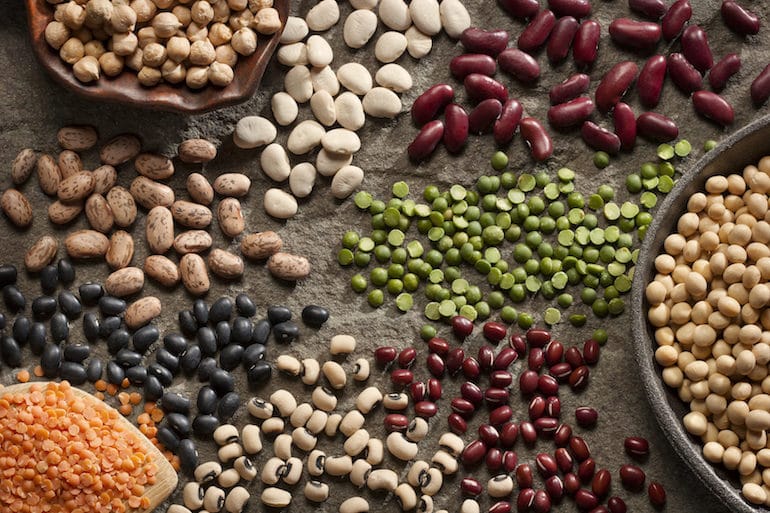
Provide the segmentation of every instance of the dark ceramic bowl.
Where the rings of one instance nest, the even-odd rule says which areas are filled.
[[[757,163],[761,157],[770,154],[770,117],[765,117],[737,131],[725,139],[692,166],[678,181],[677,185],[660,206],[648,231],[638,258],[633,284],[632,297],[633,324],[635,355],[640,367],[644,389],[658,422],[672,446],[701,482],[718,497],[731,513],[754,513],[768,510],[746,503],[740,492],[740,484],[736,473],[727,472],[723,467],[712,465],[703,458],[701,442],[687,433],[682,424],[682,419],[689,410],[684,402],[680,400],[675,390],[664,384],[661,377],[661,368],[654,359],[654,352],[657,346],[654,340],[653,329],[647,321],[646,313],[649,308],[644,294],[646,286],[655,276],[654,259],[662,251],[664,239],[676,230],[677,221],[686,209],[686,203],[691,195],[703,189],[708,177],[718,174],[740,173],[745,165]]]
[[[76,79],[70,66],[63,62],[56,51],[47,44],[44,34],[46,25],[53,19],[54,8],[45,0],[26,0],[29,28],[33,49],[39,61],[54,80],[67,89],[90,99],[128,105],[142,108],[191,114],[200,113],[246,101],[254,95],[280,38],[281,30],[269,37],[259,35],[257,51],[250,56],[240,58],[234,68],[234,78],[231,84],[223,88],[210,85],[198,90],[192,90],[183,84],[177,85],[162,83],[153,87],[141,86],[133,70],[127,70],[113,78],[103,77],[91,84],[84,84]],[[278,10],[282,24],[285,24],[288,13],[289,0],[275,0],[274,7]]]

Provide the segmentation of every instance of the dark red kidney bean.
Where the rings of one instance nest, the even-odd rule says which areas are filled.
[[[444,375],[446,367],[444,361],[438,354],[434,353],[430,353],[427,357],[426,362],[427,367],[433,376],[440,378]]]
[[[519,354],[524,354],[527,350],[527,343],[524,338],[519,334],[512,334],[509,340],[509,344],[512,348],[516,349]]]
[[[537,440],[537,432],[535,426],[530,422],[521,422],[519,425],[519,430],[523,441],[528,444],[534,444]]]
[[[483,371],[487,372],[491,370],[494,359],[494,351],[492,347],[488,345],[483,345],[479,348],[478,355],[478,359],[480,366]]]
[[[589,381],[590,371],[587,366],[580,366],[571,373],[568,381],[571,388],[576,391],[581,390],[586,387]]]
[[[451,374],[455,374],[462,368],[462,364],[465,358],[465,354],[463,348],[452,348],[447,355],[446,361],[447,369]]]
[[[756,107],[763,105],[770,97],[770,65],[767,65],[757,76],[753,81],[750,88],[750,94],[753,102]]]
[[[493,447],[497,445],[499,441],[500,437],[498,430],[490,424],[481,424],[478,429],[479,439],[488,447]]]
[[[507,329],[505,325],[499,322],[489,321],[483,325],[482,332],[484,337],[493,342],[497,343],[503,340],[507,333]]]
[[[481,462],[486,455],[487,449],[485,445],[479,440],[474,440],[465,447],[461,455],[461,460],[464,465],[471,466],[475,465]]]
[[[463,495],[467,497],[478,497],[483,491],[483,486],[477,479],[470,477],[466,477],[461,480],[460,484],[460,488]]]
[[[494,58],[485,54],[477,54],[467,53],[456,56],[452,59],[449,66],[451,74],[459,80],[463,80],[468,75],[472,73],[477,73],[492,76],[495,74],[497,66]]]
[[[668,10],[661,20],[662,30],[662,34],[666,41],[671,41],[679,35],[685,24],[692,17],[692,9],[689,0],[677,0]]]
[[[558,340],[554,340],[549,342],[545,349],[544,353],[545,359],[545,363],[550,366],[554,365],[561,362],[564,354],[564,347],[562,343]]]
[[[415,99],[411,109],[411,114],[414,121],[419,127],[436,118],[442,109],[448,105],[454,99],[454,90],[450,85],[443,83],[432,86]]]
[[[409,347],[411,348],[406,348],[401,351],[398,356],[397,361],[400,367],[407,368],[411,366],[414,362],[416,358],[417,354],[416,349]]]
[[[528,413],[530,420],[535,420],[543,416],[545,412],[546,402],[544,397],[540,396],[533,397],[528,406]]]
[[[554,365],[549,368],[549,374],[556,378],[560,382],[566,382],[573,369],[571,365],[567,362],[563,362]]]
[[[396,348],[391,346],[384,346],[382,347],[378,347],[374,352],[375,361],[381,365],[386,365],[390,363],[396,359],[398,353]]]
[[[651,19],[656,20],[660,19],[667,11],[667,6],[663,0],[628,0],[628,4],[630,9]]]
[[[529,147],[531,155],[536,161],[541,162],[549,158],[553,152],[553,144],[550,137],[541,123],[537,119],[530,117],[526,117],[520,120],[520,129],[522,136]]]
[[[693,94],[692,100],[696,112],[724,127],[733,123],[734,119],[734,112],[732,106],[723,98],[717,94],[709,91],[698,91]]]
[[[535,457],[536,466],[539,472],[543,478],[547,478],[554,475],[558,472],[558,466],[554,458],[550,454],[544,453],[540,453]]]
[[[566,473],[571,471],[573,467],[573,459],[566,448],[561,447],[557,448],[554,454],[554,458],[560,471],[563,473]]]
[[[415,414],[421,417],[430,418],[436,415],[438,411],[438,407],[435,403],[428,401],[422,401],[415,404],[414,407]]]
[[[438,379],[434,378],[429,378],[427,382],[428,398],[432,401],[438,401],[442,396],[442,387],[441,383]]]
[[[573,40],[579,27],[579,23],[575,17],[569,16],[564,16],[557,20],[551,32],[547,45],[547,55],[550,62],[555,63],[563,61],[567,56],[572,45]]]
[[[451,401],[450,405],[452,410],[466,419],[470,418],[473,414],[476,408],[471,402],[465,399],[458,397],[454,397]]]
[[[674,121],[667,117],[657,113],[651,112],[644,112],[637,119],[637,132],[640,136],[653,142],[661,143],[671,141],[677,138],[678,134],[678,128]]]
[[[536,50],[544,44],[548,38],[556,22],[556,18],[553,12],[548,9],[543,9],[534,16],[520,34],[516,44],[518,48],[526,52],[532,52]]]
[[[708,76],[709,83],[712,89],[716,92],[721,92],[724,88],[731,77],[741,69],[741,58],[735,53],[731,53],[726,55],[710,69]]]
[[[707,34],[699,25],[691,25],[683,30],[680,42],[682,49],[682,53],[689,62],[699,71],[704,74],[714,65],[713,56],[708,40]]]
[[[554,433],[554,442],[557,447],[566,447],[569,443],[572,436],[572,427],[565,423],[560,424]]]
[[[508,402],[509,398],[509,391],[505,389],[490,387],[485,392],[485,400],[488,406],[495,406],[502,405]]]
[[[447,356],[449,352],[449,345],[448,341],[442,338],[438,337],[432,337],[428,342],[428,347],[430,352],[436,353],[443,357]]]
[[[549,375],[541,375],[538,379],[538,390],[542,393],[547,396],[553,396],[558,394],[558,389],[559,385],[556,379]]]
[[[579,479],[576,474],[570,472],[566,474],[565,473],[563,481],[564,481],[565,493],[570,496],[573,497],[580,488],[581,484]]]
[[[539,376],[537,372],[531,370],[527,370],[520,374],[519,383],[519,388],[522,394],[527,395],[533,393],[537,390],[539,381]]]
[[[559,398],[555,396],[551,396],[546,398],[546,404],[545,415],[548,417],[555,418],[555,419],[559,417],[561,412],[561,402]]]
[[[528,84],[536,81],[540,75],[540,67],[537,61],[529,54],[517,48],[508,48],[498,55],[497,60],[501,70],[512,75],[515,79]]]
[[[600,352],[600,346],[597,340],[589,339],[584,342],[583,351],[583,358],[587,365],[594,365],[599,362]]]
[[[620,467],[619,473],[623,486],[632,491],[637,491],[641,490],[646,479],[646,476],[643,470],[639,467],[635,465],[625,464]]]
[[[594,459],[589,457],[581,462],[578,466],[577,470],[577,474],[580,479],[583,483],[587,483],[591,481],[594,475],[596,466]]]
[[[489,417],[489,423],[495,426],[501,426],[510,421],[513,415],[513,411],[511,407],[507,405],[503,405],[496,408],[490,412]]]
[[[491,382],[495,380],[495,373],[497,373],[498,378],[507,383],[500,387],[503,388],[511,384],[512,376],[506,370],[510,365],[518,359],[518,352],[512,348],[508,347],[504,347],[495,357],[493,364],[493,371],[490,375],[490,382],[495,386],[500,386],[498,385]]]
[[[413,161],[418,162],[422,161],[429,157],[435,150],[442,138],[444,133],[444,123],[440,120],[435,120],[429,122],[423,126],[419,133],[408,147],[407,152],[409,156]]]
[[[551,505],[551,500],[548,495],[544,490],[537,490],[534,497],[532,507],[534,513],[546,513],[550,511]]]
[[[479,363],[475,358],[471,357],[466,357],[462,364],[463,375],[468,379],[472,380],[478,378],[481,373],[481,369]]]
[[[590,76],[580,73],[569,77],[559,84],[552,87],[549,92],[549,99],[551,104],[555,105],[566,102],[575,98],[587,91],[590,84]]]
[[[544,438],[552,438],[559,426],[559,422],[558,419],[547,417],[542,417],[536,420],[535,420],[533,424],[537,433]]]
[[[636,118],[632,108],[625,103],[620,102],[613,108],[613,114],[614,130],[620,141],[622,150],[631,151],[635,145],[636,137]]]
[[[594,408],[590,407],[578,407],[575,411],[575,417],[578,425],[584,428],[591,428],[595,426],[598,419],[598,412]]]
[[[659,102],[667,70],[667,61],[665,56],[661,55],[656,55],[651,57],[646,61],[639,74],[636,86],[640,100],[645,107],[650,108],[654,108]]]
[[[599,24],[592,20],[587,20],[581,24],[573,40],[572,48],[574,63],[579,67],[590,67],[596,59],[601,33],[601,28]]]
[[[546,492],[553,502],[560,502],[564,495],[564,484],[562,480],[558,475],[554,475],[545,480],[544,486]]]
[[[533,475],[532,470],[530,465],[526,463],[522,463],[516,468],[515,473],[517,484],[520,488],[531,488],[533,481]]]
[[[720,13],[725,24],[731,30],[741,35],[749,35],[758,34],[760,27],[760,21],[758,16],[754,13],[746,9],[736,2],[731,0],[727,0],[722,3]]]
[[[461,151],[467,142],[469,131],[469,120],[468,115],[462,107],[453,103],[446,107],[444,115],[445,126],[443,138],[443,143],[449,152],[455,154]]]
[[[588,96],[582,96],[568,102],[552,106],[548,109],[547,116],[549,123],[556,128],[560,129],[572,127],[582,123],[589,118],[595,109],[593,101]]]
[[[491,471],[496,471],[502,468],[502,464],[503,454],[501,450],[496,448],[489,448],[486,454],[485,460],[485,464],[487,468]]]
[[[536,348],[543,348],[550,342],[552,337],[550,332],[546,330],[537,328],[530,328],[526,333],[526,340],[529,345]]]
[[[585,121],[581,127],[581,137],[586,144],[594,150],[603,151],[611,155],[615,155],[619,152],[621,145],[620,139],[616,134],[590,121]]]
[[[476,407],[480,406],[483,402],[483,393],[481,389],[473,382],[467,381],[461,385],[460,389],[461,397],[472,403]]]
[[[652,481],[648,487],[648,496],[650,501],[653,506],[657,508],[661,508],[665,506],[666,500],[666,494],[665,489],[662,484],[656,481]]]
[[[510,502],[506,501],[499,501],[489,507],[488,513],[510,513],[512,510],[512,506]]]
[[[453,332],[458,338],[463,339],[471,334],[474,326],[472,321],[463,316],[457,315],[451,318],[451,323]]]
[[[609,30],[609,34],[614,42],[623,47],[638,50],[648,50],[656,46],[661,36],[661,28],[658,23],[632,20],[628,18],[617,18],[610,23]]]
[[[397,431],[401,432],[406,431],[409,425],[409,420],[404,414],[398,414],[393,413],[386,415],[384,421],[384,425],[387,431],[390,432]]]
[[[506,422],[501,426],[500,431],[500,441],[501,445],[505,448],[511,448],[515,443],[518,437],[518,425],[513,422]]]
[[[565,353],[565,361],[570,364],[573,369],[583,365],[585,363],[581,352],[578,348],[573,346],[567,349]]]
[[[506,471],[506,472],[510,473],[514,471],[517,465],[518,459],[516,453],[512,451],[504,451],[503,456],[503,467]]]
[[[461,35],[460,40],[464,47],[467,53],[480,53],[495,56],[501,52],[507,47],[509,39],[509,35],[507,31],[503,30],[492,30],[488,31],[475,27],[471,27],[464,30]]]
[[[602,498],[608,494],[611,484],[611,473],[606,469],[600,469],[594,476],[591,483],[592,491],[598,498]]]
[[[462,416],[456,413],[453,413],[448,416],[448,424],[452,432],[459,435],[464,434],[467,430],[467,423],[462,417]]]
[[[591,492],[584,489],[580,489],[575,492],[574,497],[575,503],[581,510],[586,511],[590,510],[594,508],[598,505],[598,500],[596,496]]]
[[[411,397],[414,402],[417,402],[425,400],[427,396],[427,384],[418,381],[410,384],[409,388],[409,392]]]
[[[407,369],[398,369],[391,372],[391,381],[395,384],[404,386],[408,385],[412,382],[414,377],[412,372]]]
[[[536,347],[531,349],[528,355],[528,369],[535,371],[539,371],[545,363],[545,359],[544,352],[541,347]]]
[[[495,141],[498,145],[503,145],[509,143],[513,138],[523,114],[523,108],[518,100],[511,98],[504,103],[501,115],[496,122],[493,128],[493,132]]]
[[[631,86],[636,78],[638,71],[638,67],[636,63],[632,61],[621,61],[613,66],[604,76],[598,86],[595,93],[595,102],[598,109],[603,113],[608,112],[615,104],[619,102],[624,94]]]
[[[506,101],[508,97],[508,90],[503,84],[492,78],[481,74],[473,73],[464,78],[464,85],[470,99],[477,102],[492,98],[496,99],[502,103]]]
[[[527,19],[536,15],[540,8],[539,0],[498,0],[499,3],[504,10],[514,17],[521,19]]]
[[[615,496],[608,498],[607,507],[610,513],[627,513],[627,507],[625,503],[622,498]]]
[[[570,438],[569,445],[570,449],[577,460],[577,461],[581,462],[585,460],[590,457],[590,450],[585,440],[580,437],[574,436]]]
[[[524,488],[519,491],[517,498],[517,511],[520,513],[526,513],[532,511],[532,506],[534,502],[536,493],[534,489],[530,488]]]
[[[635,458],[645,458],[649,453],[649,443],[644,437],[627,437],[624,441],[624,446],[626,453]]]
[[[571,16],[579,19],[588,16],[591,11],[591,4],[589,0],[548,0],[549,9],[551,9],[557,17],[564,17]]]

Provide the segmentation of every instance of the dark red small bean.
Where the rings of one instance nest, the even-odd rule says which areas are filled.
[[[488,447],[493,447],[497,445],[499,441],[500,437],[498,430],[493,426],[489,424],[481,424],[478,429],[479,439]]]
[[[545,363],[550,366],[554,365],[561,362],[563,357],[564,351],[564,347],[562,343],[558,340],[554,340],[549,342],[545,349],[544,353],[545,359]]]
[[[555,105],[566,102],[575,98],[587,91],[590,84],[590,76],[580,73],[569,77],[559,84],[552,87],[549,92],[549,99],[551,104]]]
[[[464,47],[467,53],[478,53],[495,56],[502,52],[507,47],[509,39],[509,35],[507,31],[503,30],[492,30],[488,31],[474,26],[464,30],[461,35],[460,40]]]
[[[753,81],[750,88],[750,92],[752,100],[755,106],[758,107],[764,104],[770,97],[770,65],[767,65],[758,75]]]
[[[566,474],[565,473],[563,481],[564,481],[565,493],[570,496],[573,497],[580,488],[581,484],[579,479],[576,474],[570,472]]]
[[[577,469],[577,474],[580,479],[584,484],[590,482],[593,477],[595,472],[596,466],[594,459],[590,457],[580,462]]]
[[[667,6],[663,0],[628,0],[628,2],[630,9],[651,19],[658,20],[667,12]]]
[[[620,478],[623,486],[632,491],[637,491],[641,490],[646,479],[646,476],[643,470],[639,466],[627,464],[621,466],[619,472]]]
[[[446,107],[444,115],[445,128],[443,136],[443,142],[448,151],[453,154],[459,153],[464,147],[467,141],[469,133],[469,117],[465,110],[460,106],[453,103]]]
[[[591,428],[595,426],[598,419],[598,412],[594,408],[588,407],[578,407],[575,411],[575,417],[578,425],[584,428]]]
[[[483,54],[467,53],[456,56],[452,59],[449,66],[451,74],[459,80],[463,80],[468,75],[472,73],[477,73],[490,76],[493,76],[496,72],[497,67],[495,59],[489,55]]]
[[[500,442],[503,448],[509,448],[513,447],[518,437],[518,433],[519,429],[517,424],[513,422],[506,422],[501,426],[500,431]]]
[[[636,136],[636,117],[631,107],[627,103],[620,102],[613,108],[613,114],[614,130],[620,141],[622,150],[630,151],[635,146]]]
[[[569,440],[569,445],[570,449],[577,460],[577,461],[581,462],[590,457],[590,450],[585,440],[580,437],[574,436]]]
[[[530,444],[534,444],[537,440],[537,432],[533,423],[527,422],[521,422],[519,425],[519,429],[522,439],[525,443]]]
[[[434,120],[429,122],[423,126],[419,133],[408,147],[407,152],[410,158],[416,162],[420,162],[424,160],[432,154],[444,135],[444,125],[442,121],[438,120]]]
[[[494,351],[492,347],[488,345],[482,345],[478,351],[478,358],[479,364],[482,370],[486,372],[490,371],[492,367],[494,359]]]
[[[469,98],[473,101],[478,102],[491,98],[496,99],[502,103],[506,101],[508,97],[508,90],[503,84],[492,78],[481,74],[474,73],[467,76],[464,80],[464,85]]]
[[[640,100],[645,107],[650,108],[654,108],[659,102],[667,70],[667,61],[665,56],[661,55],[654,55],[646,61],[639,74],[636,86]]]
[[[428,418],[435,416],[438,411],[438,407],[435,403],[428,401],[422,401],[415,404],[414,407],[415,414],[421,417]]]
[[[680,42],[682,49],[682,53],[689,62],[699,71],[703,74],[707,72],[713,65],[713,55],[708,41],[708,37],[705,31],[699,25],[690,25],[683,31]]]
[[[508,48],[500,53],[497,58],[497,62],[503,71],[510,74],[516,79],[524,83],[531,83],[537,80],[540,75],[540,67],[537,61],[529,54],[517,48]]]
[[[537,372],[531,370],[527,370],[520,374],[519,383],[519,388],[522,394],[528,395],[535,392],[538,388],[539,376]]]
[[[394,384],[404,386],[408,385],[412,382],[414,377],[412,372],[407,369],[398,369],[391,372],[391,380]]]
[[[698,91],[693,94],[692,100],[694,108],[698,113],[724,127],[733,123],[734,119],[734,112],[732,106],[723,98],[717,94],[709,91]]]
[[[545,160],[551,156],[553,152],[553,144],[550,137],[541,123],[537,119],[530,117],[525,117],[520,122],[520,128],[522,136],[529,147],[531,155],[536,161],[540,162]]]
[[[381,365],[386,365],[392,362],[396,359],[398,353],[396,348],[391,346],[384,346],[382,347],[378,347],[374,352],[375,361]]]
[[[561,447],[557,448],[554,454],[554,458],[560,471],[563,473],[566,473],[571,471],[573,467],[573,459],[566,448]]]
[[[551,333],[547,330],[536,328],[530,328],[526,333],[526,342],[531,346],[537,348],[542,348],[546,346],[551,340]]]
[[[455,374],[462,368],[462,364],[465,358],[465,354],[463,348],[455,348],[451,349],[447,355],[446,361],[447,369],[451,374]]]
[[[493,371],[490,377],[490,381],[495,379],[495,375],[504,380],[510,380],[507,384],[502,385],[502,387],[508,386],[513,377],[508,378],[510,375],[506,369],[514,362],[518,359],[518,352],[512,348],[508,347],[504,347],[495,357],[493,364]],[[493,384],[493,386],[498,386],[500,385]]]
[[[528,368],[533,371],[539,371],[543,366],[545,362],[545,358],[543,349],[539,347],[535,347],[530,350],[528,357]]]
[[[477,135],[488,133],[492,131],[494,125],[502,112],[502,105],[499,100],[490,98],[482,101],[474,108],[468,116],[468,132]]]
[[[552,438],[559,426],[559,421],[555,418],[545,417],[541,417],[533,422],[536,432],[544,438]]]
[[[524,354],[527,350],[527,342],[520,334],[515,334],[510,337],[509,344],[512,348],[516,349],[519,354]]]
[[[649,443],[644,437],[627,437],[624,441],[624,446],[626,453],[635,458],[643,458],[649,455]]]
[[[585,341],[583,349],[583,358],[587,365],[594,365],[599,362],[600,352],[600,346],[598,342],[592,339],[589,339]]]
[[[515,474],[517,485],[521,488],[531,488],[533,483],[533,473],[530,465],[526,463],[521,463],[516,469]]]
[[[461,396],[465,399],[470,402],[477,407],[483,403],[483,393],[481,389],[475,383],[467,381],[461,385],[460,390]]]
[[[662,484],[656,481],[652,481],[648,487],[648,496],[650,501],[653,506],[657,508],[661,508],[665,506],[666,502],[666,494],[665,489]]]
[[[438,337],[433,337],[428,341],[428,345],[429,351],[438,354],[443,357],[447,356],[449,352],[449,345],[448,341],[442,338]]]
[[[419,402],[425,400],[427,396],[427,385],[423,382],[417,381],[419,382],[414,382],[409,385],[409,393],[411,397],[414,402]]]
[[[571,365],[573,369],[583,365],[585,363],[581,352],[578,348],[573,346],[567,349],[565,353],[565,361]]]
[[[682,30],[685,24],[692,17],[692,9],[689,0],[677,0],[668,10],[661,20],[662,30],[662,34],[666,41],[672,41]]]
[[[549,375],[541,375],[538,379],[538,390],[542,393],[547,396],[553,396],[558,394],[558,389],[559,385],[556,379]]]
[[[586,366],[580,366],[571,373],[568,381],[571,388],[576,391],[581,390],[587,386],[589,380],[590,372],[589,368]]]
[[[464,465],[469,466],[475,465],[481,462],[486,455],[487,449],[485,445],[479,440],[474,440],[465,447],[460,458]]]
[[[463,495],[467,497],[478,497],[483,491],[483,486],[477,479],[470,477],[466,477],[461,480],[460,484],[460,488]]]
[[[512,509],[511,503],[507,501],[499,501],[489,507],[488,513],[511,513]]]
[[[446,367],[444,361],[438,354],[434,353],[430,353],[427,357],[426,362],[427,367],[433,376],[440,378],[444,375]]]
[[[546,401],[541,395],[533,397],[528,406],[528,413],[530,420],[534,420],[538,419],[544,415],[546,406]]]
[[[614,42],[623,47],[638,50],[648,50],[655,47],[660,39],[661,35],[661,28],[658,23],[632,20],[628,18],[617,18],[610,23],[609,30],[609,34]]]
[[[720,61],[715,64],[709,72],[708,77],[709,83],[712,89],[716,92],[721,92],[724,88],[731,77],[741,69],[741,60],[737,53],[731,53],[724,56]]]
[[[518,513],[526,513],[530,512],[535,498],[536,493],[534,489],[530,488],[524,488],[519,491],[517,498],[517,509]]]
[[[581,127],[581,137],[586,144],[594,150],[603,151],[611,155],[615,155],[620,151],[621,143],[619,137],[614,133],[590,121],[585,121]]]
[[[560,424],[554,433],[554,442],[557,447],[566,447],[569,443],[570,439],[572,435],[572,427],[565,423]]]
[[[554,365],[549,368],[549,374],[556,378],[559,382],[566,382],[573,369],[571,365],[567,362],[563,362]]]
[[[533,502],[532,507],[534,513],[549,513],[551,506],[551,500],[548,495],[544,490],[536,490]]]
[[[579,28],[579,23],[575,17],[569,16],[565,16],[558,19],[555,24],[550,35],[547,46],[547,55],[550,62],[555,63],[563,61],[568,55],[575,36]]]
[[[548,0],[549,9],[551,9],[557,17],[564,17],[571,16],[579,19],[588,16],[591,11],[591,4],[589,0]]]
[[[498,0],[499,4],[511,15],[520,19],[527,19],[536,15],[540,8],[538,0]]]
[[[667,117],[657,113],[651,112],[644,112],[637,119],[637,132],[640,136],[653,142],[661,143],[671,141],[677,138],[678,134],[678,128],[674,121]]]
[[[592,491],[597,497],[602,498],[608,494],[611,484],[611,473],[606,469],[600,469],[594,476],[591,483]]]
[[[507,405],[503,405],[496,408],[490,412],[489,417],[489,422],[494,426],[501,426],[511,420],[513,415],[513,411],[511,407]]]
[[[496,448],[489,448],[486,454],[485,459],[485,464],[488,469],[493,472],[497,471],[501,469],[503,464],[503,453],[500,449]]]
[[[601,505],[600,505],[595,508],[589,511],[591,512],[588,513],[609,513],[609,511],[605,506]]]
[[[405,368],[409,368],[414,362],[416,358],[417,354],[416,349],[410,347],[404,349],[400,352],[398,356],[397,361],[400,367]]]
[[[507,403],[509,399],[509,391],[505,389],[490,387],[485,392],[485,400],[488,406],[498,406]]]
[[[552,501],[557,503],[560,502],[564,495],[564,484],[562,479],[558,475],[554,475],[546,479],[544,484],[545,486],[545,490],[548,494]]]
[[[548,38],[556,22],[556,18],[553,12],[548,9],[543,9],[534,16],[520,34],[516,44],[518,48],[526,52],[532,52],[536,50],[544,44]]]
[[[627,513],[627,507],[625,503],[622,498],[615,496],[608,498],[607,505],[608,509],[610,513]]]
[[[452,317],[451,321],[453,332],[458,338],[463,339],[470,335],[473,330],[473,322],[467,318],[459,315]]]
[[[459,435],[464,434],[467,430],[467,423],[462,417],[462,416],[456,413],[451,413],[448,417],[448,424],[452,432]]]
[[[731,0],[727,0],[722,3],[720,13],[725,24],[731,30],[741,35],[749,35],[758,34],[760,27],[760,21],[758,16],[754,13],[746,9],[736,2]]]
[[[403,432],[408,428],[409,424],[409,419],[405,415],[401,414],[392,413],[387,415],[384,420],[384,425],[387,431],[390,432],[396,431]]]
[[[430,378],[427,380],[427,384],[428,398],[432,401],[438,401],[442,396],[442,387],[441,383],[438,379],[434,378]]]
[[[431,87],[415,99],[411,111],[412,118],[417,125],[421,126],[436,118],[443,108],[447,106],[454,98],[454,90],[449,84],[441,83]]]
[[[591,492],[584,489],[580,489],[575,492],[574,497],[575,502],[580,510],[590,510],[594,508],[598,505],[598,500],[596,496]]]
[[[483,325],[482,330],[484,337],[493,342],[497,343],[503,340],[507,333],[507,327],[503,324],[499,322],[489,321]]]
[[[480,366],[478,362],[475,358],[471,357],[466,357],[462,364],[463,375],[468,379],[473,380],[479,377],[481,371]]]
[[[493,128],[493,132],[495,141],[498,145],[502,145],[506,144],[512,140],[520,122],[523,112],[523,108],[518,100],[510,98],[503,105],[502,113],[496,122]]]
[[[632,61],[621,61],[615,65],[605,74],[595,92],[595,100],[597,108],[604,113],[609,111],[613,106],[619,102],[624,94],[631,86],[636,78],[638,71],[638,65]]]
[[[550,454],[544,453],[538,453],[535,459],[536,465],[539,472],[543,478],[546,478],[556,474],[558,471],[558,466],[554,458]]]
[[[592,20],[587,20],[581,24],[573,40],[572,48],[574,63],[579,67],[588,67],[592,65],[596,59],[601,33],[601,26],[596,22]]]
[[[462,398],[457,397],[452,399],[450,405],[452,410],[466,419],[470,418],[473,414],[476,408],[471,402],[467,400]]]
[[[549,123],[554,127],[558,129],[568,128],[579,125],[589,118],[594,111],[594,103],[588,96],[582,96],[567,102],[552,106],[548,109],[547,116]]]
[[[545,415],[548,417],[555,418],[555,419],[559,417],[561,412],[561,402],[559,398],[555,396],[551,396],[546,398],[546,404]]]
[[[517,465],[518,459],[516,453],[512,451],[504,451],[503,456],[503,467],[506,471],[506,472],[510,473],[514,471]]]

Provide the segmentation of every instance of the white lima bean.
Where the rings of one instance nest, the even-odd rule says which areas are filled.
[[[260,159],[260,165],[264,173],[276,182],[281,182],[289,178],[291,169],[289,158],[284,147],[277,143],[272,143],[263,150]]]
[[[432,49],[432,38],[424,34],[414,26],[412,26],[404,33],[407,43],[406,48],[410,56],[416,59],[420,59],[428,55]]]
[[[360,9],[354,11],[346,18],[343,29],[343,37],[346,44],[349,48],[357,49],[361,48],[367,44],[376,31],[378,20],[376,15],[373,11],[366,9]]]
[[[335,154],[350,154],[355,153],[360,150],[361,142],[355,132],[342,128],[338,128],[329,131],[324,134],[321,140],[321,144],[327,152]]]
[[[340,84],[354,94],[361,96],[365,95],[373,86],[373,81],[370,73],[366,67],[358,63],[346,63],[339,67],[337,71],[337,78]]]
[[[298,208],[296,199],[290,194],[279,189],[271,188],[265,192],[263,204],[266,212],[273,217],[280,219],[288,219],[296,215]]]
[[[355,190],[360,186],[364,178],[364,171],[359,167],[351,165],[347,165],[339,170],[334,176],[332,180],[331,188],[333,196],[338,199],[343,199],[348,197]]]
[[[324,38],[318,35],[313,35],[308,38],[306,43],[308,54],[308,60],[311,65],[315,67],[323,67],[331,64],[334,56],[332,48]]]
[[[364,97],[362,103],[364,111],[370,116],[378,118],[387,118],[391,119],[396,117],[402,110],[402,103],[399,97],[392,91],[383,87],[375,87],[368,92]]]
[[[399,65],[394,63],[389,63],[381,67],[377,72],[375,76],[376,83],[381,86],[392,90],[398,93],[403,93],[411,89],[413,85],[413,80],[410,74],[406,69]]]
[[[287,19],[283,32],[280,38],[280,44],[285,45],[303,41],[310,31],[304,19],[290,15]]]
[[[301,163],[292,168],[289,178],[289,186],[293,195],[298,198],[303,198],[308,196],[312,192],[316,176],[316,170],[312,163]]]
[[[331,96],[335,96],[339,93],[340,85],[335,73],[329,65],[322,68],[311,68],[310,76],[312,87],[314,92],[323,91],[328,92]]]
[[[263,117],[259,116],[246,116],[237,123],[233,136],[234,144],[240,148],[251,149],[266,145],[272,143],[275,139],[277,132],[276,128],[270,121]]]
[[[303,155],[308,153],[321,144],[320,143],[325,132],[324,126],[313,120],[305,120],[298,124],[291,132],[287,140],[287,149],[292,153],[296,155]]]
[[[313,85],[311,80],[310,71],[305,65],[296,65],[289,70],[285,75],[284,84],[285,91],[297,102],[301,104],[309,101],[313,93]]]
[[[286,126],[292,124],[297,118],[299,110],[296,101],[287,93],[282,91],[273,95],[271,101],[271,105],[273,116],[278,124],[282,126]]]
[[[307,65],[309,61],[308,62],[307,46],[302,42],[295,43],[281,46],[276,53],[276,57],[280,64],[287,66],[292,66]]]
[[[358,96],[348,91],[345,91],[334,99],[334,104],[336,116],[336,121],[345,129],[356,131],[363,127],[366,121],[362,103]]]
[[[461,0],[442,0],[440,7],[440,19],[444,30],[450,38],[459,39],[463,31],[471,26],[471,20],[470,15]]]
[[[412,0],[409,6],[409,10],[412,21],[415,27],[423,33],[429,36],[433,36],[439,33],[442,27],[439,4],[437,0]]]
[[[305,20],[310,30],[317,32],[327,31],[339,21],[340,15],[339,7],[336,0],[323,0],[311,8],[307,14]]]
[[[379,4],[379,17],[384,25],[393,30],[400,31],[404,31],[410,27],[412,23],[408,5],[402,0],[381,0]]]
[[[327,127],[334,125],[337,120],[337,114],[335,106],[335,101],[331,94],[323,89],[314,93],[310,100],[310,104],[311,110],[315,118],[323,125]]]
[[[322,147],[316,158],[316,168],[319,174],[323,176],[333,176],[342,168],[351,164],[353,158],[352,154],[346,155],[337,155],[328,153]]]
[[[407,48],[407,39],[405,35],[399,32],[394,31],[390,31],[382,34],[378,39],[375,45],[375,56],[377,60],[383,63],[389,63],[398,60]]]

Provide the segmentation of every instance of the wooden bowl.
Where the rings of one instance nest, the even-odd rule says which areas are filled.
[[[70,66],[60,59],[57,51],[48,45],[44,35],[47,24],[53,20],[54,8],[44,0],[26,0],[29,28],[33,49],[39,61],[57,83],[76,93],[92,100],[118,103],[142,108],[192,114],[199,113],[243,102],[254,95],[272,55],[276,49],[280,36],[280,30],[270,37],[259,36],[257,51],[249,57],[240,57],[234,69],[234,80],[225,88],[209,85],[199,90],[193,90],[183,84],[175,85],[163,83],[153,87],[145,87],[140,84],[133,70],[127,70],[113,78],[103,76],[96,82],[85,84],[76,79]],[[288,15],[289,0],[274,0],[274,6],[278,11],[283,25]]]

